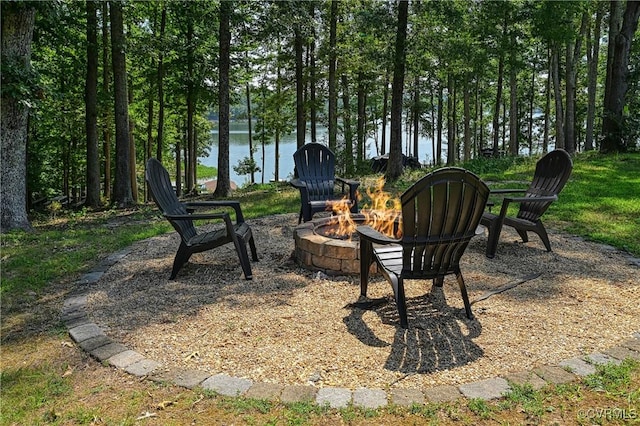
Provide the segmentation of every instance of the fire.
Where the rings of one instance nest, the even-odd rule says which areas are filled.
[[[364,222],[359,224],[367,225],[370,226],[385,235],[394,238],[399,238],[403,235],[401,228],[398,224],[401,213],[401,205],[400,200],[391,196],[388,192],[384,191],[385,180],[381,176],[372,188],[367,188],[366,191],[371,201],[371,205],[365,205],[361,213],[364,217]],[[332,203],[331,207],[335,216],[335,224],[337,225],[332,233],[334,235],[350,239],[355,232],[358,225],[351,216],[349,199],[345,199]]]

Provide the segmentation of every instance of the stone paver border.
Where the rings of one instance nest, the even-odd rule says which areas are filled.
[[[67,327],[70,337],[85,351],[98,360],[135,376],[156,381],[168,382],[190,389],[200,386],[226,396],[241,396],[258,399],[278,400],[284,403],[310,402],[335,408],[344,408],[350,405],[368,409],[375,409],[390,404],[405,406],[452,401],[462,397],[488,400],[500,398],[511,389],[511,383],[522,385],[529,382],[536,390],[548,384],[559,384],[577,380],[581,377],[595,372],[595,364],[620,363],[626,358],[640,360],[640,330],[632,333],[629,339],[620,344],[605,351],[561,361],[558,365],[541,366],[529,371],[516,372],[508,375],[454,386],[448,385],[422,389],[392,389],[388,392],[382,389],[370,388],[351,389],[332,387],[319,388],[308,385],[283,385],[272,383],[255,382],[249,379],[221,374],[210,375],[199,370],[186,370],[166,371],[160,363],[146,358],[141,354],[109,338],[98,325],[92,322],[85,311],[88,296],[87,287],[97,283],[104,273],[112,266],[129,254],[129,249],[111,255],[76,282],[78,290],[65,300],[60,317]],[[630,258],[631,263],[640,266],[640,259]]]

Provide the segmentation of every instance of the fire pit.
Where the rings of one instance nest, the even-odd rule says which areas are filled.
[[[295,257],[299,264],[313,270],[318,270],[330,275],[360,274],[359,248],[356,231],[358,225],[369,225],[380,232],[394,238],[401,237],[400,214],[400,205],[399,201],[383,190],[384,179],[380,178],[374,187],[366,191],[370,201],[369,207],[357,214],[353,214],[349,211],[350,203],[330,203],[334,215],[313,220],[297,226],[294,231],[295,249]],[[377,269],[374,263],[371,267],[371,273],[376,273]]]
[[[359,243],[345,236],[332,236],[338,225],[336,216],[316,219],[299,225],[294,229],[295,251],[295,257],[299,264],[312,270],[318,270],[330,275],[358,274],[360,270],[359,257]],[[361,214],[354,214],[350,216],[356,224],[364,224],[366,218]]]
[[[341,225],[346,219],[347,214],[316,219],[299,225],[294,229],[295,257],[299,264],[309,269],[321,271],[328,275],[351,275],[360,273],[359,244],[354,228],[346,232],[341,229]],[[371,224],[371,214],[350,214],[348,221],[356,226],[367,224]],[[394,218],[391,225],[397,234],[399,220]],[[374,263],[371,267],[371,273],[378,272]]]

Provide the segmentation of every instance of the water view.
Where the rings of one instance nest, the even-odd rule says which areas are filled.
[[[250,179],[249,175],[239,176],[233,168],[244,158],[249,156],[249,150],[248,123],[243,121],[230,122],[230,179],[239,186],[247,184]],[[293,155],[296,149],[296,132],[281,137],[279,148],[280,152],[279,167],[279,180],[288,180],[292,177],[294,168]],[[255,174],[255,183],[267,183],[275,179],[275,144],[272,142],[264,147],[264,170]],[[424,137],[419,138],[419,161],[424,164],[433,160],[432,152],[431,139]],[[210,150],[210,156],[199,158],[199,162],[207,166],[217,167],[218,161],[218,129],[213,131],[215,141]],[[367,159],[378,155],[374,138],[368,138],[367,143]],[[254,146],[257,150],[253,156],[257,164],[262,170],[262,145],[254,140]],[[328,139],[327,127],[317,126],[317,140],[322,143],[327,143]],[[390,126],[387,125],[387,151],[389,138]],[[403,149],[405,145],[407,135],[403,133]],[[379,130],[378,141],[381,142],[381,132]],[[310,133],[307,133],[307,141],[311,140]]]

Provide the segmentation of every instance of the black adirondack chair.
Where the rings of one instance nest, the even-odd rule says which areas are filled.
[[[547,250],[551,252],[551,247],[546,230],[540,218],[552,203],[558,199],[558,195],[566,184],[572,172],[572,161],[570,155],[565,150],[557,149],[545,155],[537,162],[532,182],[527,189],[500,189],[492,190],[490,194],[497,194],[501,196],[507,194],[521,194],[521,196],[507,196],[503,198],[499,215],[485,211],[480,223],[488,228],[488,238],[486,250],[486,256],[491,259],[495,256],[502,228],[505,225],[512,227],[516,230],[524,242],[528,241],[528,231],[534,232],[539,236]],[[515,217],[507,216],[507,211],[510,203],[519,203],[519,211]]]
[[[471,238],[476,234],[476,230],[488,199],[489,190],[485,183],[474,174],[461,168],[450,167],[437,170],[423,177],[401,195],[402,212],[402,238],[396,239],[387,237],[368,226],[358,226],[357,231],[360,238],[360,257],[361,291],[359,303],[366,300],[370,266],[373,262],[377,263],[379,269],[392,286],[402,328],[408,328],[408,323],[404,284],[404,279],[417,280],[432,279],[435,286],[442,286],[446,275],[455,273],[461,292],[467,318],[472,318],[470,303],[459,263]]]
[[[334,204],[340,200],[336,196],[335,187],[337,183],[348,186],[349,190],[348,199],[344,201],[349,204],[351,212],[357,213],[358,209],[357,200],[357,192],[360,182],[335,176],[335,155],[329,148],[319,143],[308,143],[297,150],[293,155],[298,178],[290,180],[290,184],[300,190],[301,204],[299,223],[310,221],[315,213],[323,211],[331,210]]]
[[[173,188],[167,171],[157,159],[152,158],[147,161],[146,180],[149,185],[150,191],[157,206],[181,237],[181,243],[175,257],[170,279],[174,279],[181,268],[188,261],[192,254],[209,250],[229,243],[233,243],[237,252],[244,275],[247,280],[252,279],[252,272],[246,246],[249,243],[253,261],[258,260],[255,244],[251,229],[244,219],[239,201],[214,201],[183,203],[179,201]],[[222,220],[225,224],[224,228],[204,233],[198,233],[194,225],[194,220],[211,220],[213,219]],[[198,215],[193,212],[198,208],[214,209],[225,208],[234,209],[237,223],[233,224],[229,212],[204,213]]]

